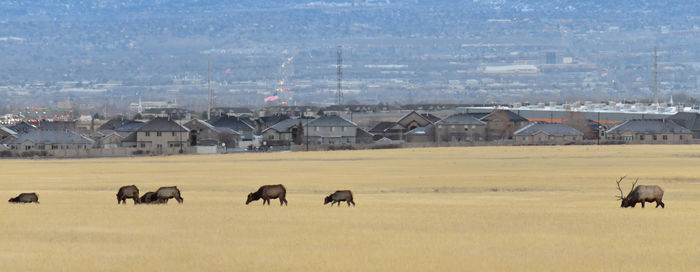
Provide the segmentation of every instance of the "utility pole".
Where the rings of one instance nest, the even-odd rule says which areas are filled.
[[[655,45],[654,50],[654,92],[653,96],[654,104],[655,102],[658,106],[658,61],[657,48]]]
[[[209,94],[208,101],[207,120],[211,120],[212,97],[212,92],[210,82],[210,74],[211,54],[208,54],[208,65],[207,78],[208,92]]]
[[[343,103],[342,82],[342,46],[339,45],[337,51],[337,88],[336,101],[336,105],[342,105]]]

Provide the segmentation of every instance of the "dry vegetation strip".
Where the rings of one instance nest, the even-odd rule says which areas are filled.
[[[21,192],[39,192],[41,205],[0,205],[0,271],[16,271],[23,268],[35,271],[120,271],[148,269],[158,271],[251,271],[255,270],[284,271],[468,271],[487,270],[554,271],[625,271],[643,267],[645,271],[696,271],[700,264],[700,146],[576,146],[568,147],[515,147],[447,148],[335,152],[288,153],[75,160],[0,160],[0,195],[6,199]],[[657,184],[665,188],[666,209],[621,209],[615,199],[615,179],[623,175],[640,178],[640,184]],[[182,191],[184,205],[151,206],[117,205],[115,194],[120,185],[137,184],[142,192],[155,190],[158,186],[177,185]],[[244,206],[246,195],[261,184],[286,184],[290,206],[281,208],[275,199],[270,207],[262,207],[260,201]],[[337,189],[351,189],[355,194],[356,208],[322,206],[323,197]]]

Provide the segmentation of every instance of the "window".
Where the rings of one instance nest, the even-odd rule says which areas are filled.
[[[528,139],[527,135],[526,137],[525,135],[522,139],[524,140],[522,141],[527,141]]]
[[[623,140],[625,141],[629,141],[633,140],[633,136],[629,135],[625,135],[624,137],[623,135]]]
[[[679,135],[679,139],[682,140],[683,140],[683,135]]]
[[[549,136],[549,140],[553,140],[554,138],[554,136]]]
[[[644,135],[639,135],[639,140],[644,140]]]
[[[438,129],[439,127],[441,130],[442,126],[443,125],[438,125]]]
[[[319,127],[314,127],[314,131],[319,131]]]
[[[345,132],[346,131],[346,127],[342,127],[342,131]]]
[[[57,149],[58,149],[58,145],[52,145],[51,148],[52,150]]]
[[[172,132],[172,136],[175,137],[176,136],[176,132]]]
[[[158,137],[162,136],[162,132],[157,132],[156,135]]]
[[[653,135],[653,140],[656,141],[657,139],[657,135]]]
[[[25,150],[31,150],[31,146],[25,146]]]
[[[332,133],[335,129],[335,127],[331,126],[330,129],[330,130]]]
[[[472,129],[476,128],[476,125],[472,125],[471,127]]]
[[[270,140],[274,140],[274,134],[270,134],[269,136],[268,134],[268,139]]]
[[[157,148],[160,149],[162,149],[163,145],[162,147],[162,144],[157,144]]]
[[[668,140],[668,136],[667,135],[663,135],[662,138],[664,140]]]
[[[145,148],[146,144],[145,146],[145,143],[142,143],[140,144],[141,148]]]
[[[150,137],[150,132],[145,132],[145,136],[148,137]]]
[[[451,125],[450,129],[451,128],[454,129],[455,127],[455,125]]]
[[[540,142],[544,142],[544,137],[543,136],[539,136],[539,140]]]

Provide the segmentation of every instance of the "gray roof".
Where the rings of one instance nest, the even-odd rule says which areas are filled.
[[[358,127],[356,133],[356,138],[365,137],[371,138],[375,136],[374,135],[368,132],[363,129]]]
[[[313,120],[308,123],[309,126],[329,127],[333,126],[334,127],[356,127],[358,126],[354,123],[346,119],[336,115],[330,115],[328,116],[323,116]]]
[[[389,129],[398,124],[396,122],[392,122],[384,121],[377,124],[372,128],[371,127],[370,132],[376,133],[379,132],[385,132]]]
[[[540,132],[553,136],[565,136],[576,135],[583,136],[583,133],[575,129],[563,124],[557,123],[534,123],[517,130],[513,135],[533,135]]]
[[[120,132],[133,132],[138,131],[141,127],[145,125],[145,123],[137,121],[132,121],[128,123],[114,129],[115,131]]]
[[[620,134],[626,131],[631,131],[636,133],[653,134],[669,133],[680,134],[690,134],[692,133],[689,129],[685,128],[671,120],[659,119],[632,119],[627,121],[626,121],[621,124],[614,127],[607,131],[608,134]]]
[[[174,121],[164,117],[158,117],[160,118],[155,118],[148,122],[136,131],[143,132],[147,131],[150,132],[156,131],[157,132],[169,132],[186,131],[190,130],[186,128],[179,124]]]
[[[232,116],[221,116],[217,119],[208,121],[208,122],[215,127],[227,127],[239,132],[246,134],[246,132],[251,132],[251,136],[254,129],[253,125],[249,124],[249,119]]]
[[[26,141],[30,141],[34,143],[51,144],[91,144],[95,141],[71,131],[61,130],[52,130],[48,131],[40,130],[33,130],[26,133],[18,135],[18,137],[8,142],[8,144],[20,144]]]
[[[458,113],[460,114],[455,114],[437,122],[436,124],[451,125],[485,125],[485,123],[477,119],[473,116],[469,114],[463,113]]]
[[[693,131],[697,131],[700,130],[700,118],[697,118],[700,114],[695,112],[680,112],[667,118],[672,120],[678,124],[684,127]]]
[[[3,126],[0,126],[0,130],[1,130],[10,135],[18,135],[16,134],[18,133],[13,130]]]
[[[431,128],[433,127],[418,127],[406,133],[408,135],[427,135],[431,133],[433,129]]]
[[[502,110],[498,109],[500,110],[495,110],[490,113],[482,118],[481,120],[484,121],[488,121],[492,115],[496,112],[504,112],[507,114],[511,121],[515,122],[524,121],[529,121],[529,120],[509,110]]]
[[[224,127],[213,127],[213,130],[219,133],[225,133],[235,135],[240,135],[240,133],[230,128]]]
[[[120,134],[122,136],[123,136],[122,142],[137,142],[137,133],[135,132],[133,132],[131,133],[124,137],[124,136]]]
[[[299,124],[299,119],[287,119],[279,122],[264,130],[263,133],[268,130],[272,129],[278,132],[285,132],[291,128],[292,127]],[[301,119],[302,121],[302,125],[305,125],[311,120],[307,119]]]

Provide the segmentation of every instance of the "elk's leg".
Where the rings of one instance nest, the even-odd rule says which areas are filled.
[[[665,208],[665,207],[664,203],[660,200],[658,200],[657,203],[656,207],[657,209],[659,205],[660,206],[663,208]]]
[[[352,203],[352,204],[354,208],[355,204],[353,200],[348,201],[351,203]]]
[[[645,201],[641,201],[641,205],[643,209],[645,206]]]
[[[346,201],[348,207],[350,207],[351,203],[350,205],[350,201]]]
[[[280,198],[279,202],[280,200],[280,206],[283,206],[284,202],[284,199],[282,198]]]

